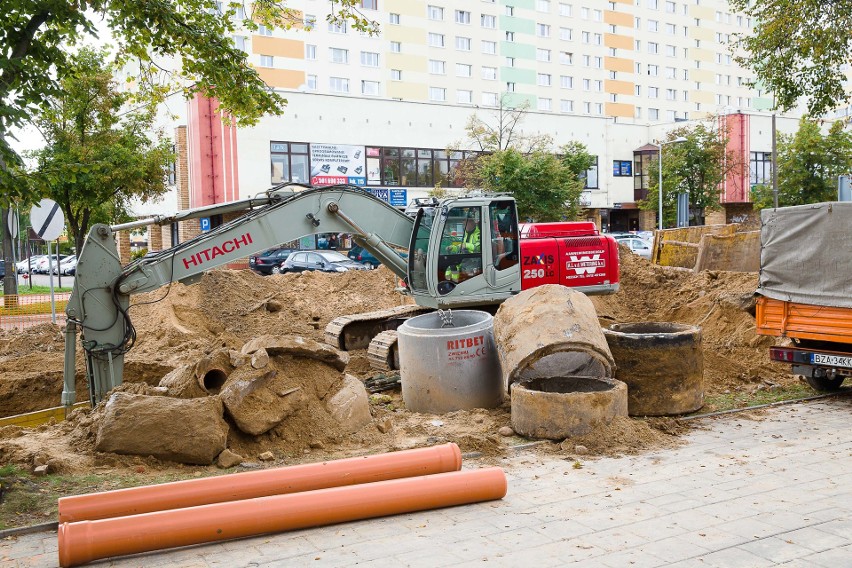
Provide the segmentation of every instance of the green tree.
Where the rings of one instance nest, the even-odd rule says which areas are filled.
[[[838,176],[852,172],[852,133],[845,130],[842,123],[834,121],[826,135],[822,133],[819,121],[804,118],[800,120],[798,131],[792,135],[780,134],[778,142],[778,206],[797,205],[835,200],[837,195],[837,184]],[[774,198],[771,185],[760,185],[753,191],[753,199],[756,208],[768,208],[774,206]]]
[[[515,198],[520,218],[542,222],[576,218],[579,213],[579,198],[583,188],[583,182],[556,155],[541,151],[525,154],[512,148],[480,156],[477,160],[476,178],[480,187],[490,192],[511,193]]]
[[[735,56],[738,63],[754,71],[758,83],[774,94],[776,107],[785,110],[793,108],[801,97],[807,97],[808,110],[811,116],[821,116],[841,103],[850,101],[850,95],[843,85],[847,75],[843,69],[852,56],[852,0],[730,0],[731,8],[750,17],[754,26],[752,34],[739,36],[733,44],[745,54]]]
[[[695,214],[695,224],[703,223],[705,210],[718,208],[719,202],[719,186],[728,174],[740,165],[741,161],[736,154],[727,150],[727,137],[725,132],[720,132],[703,123],[699,123],[695,125],[679,128],[668,133],[663,146],[663,226],[675,226],[678,193],[688,192],[690,206]],[[659,206],[659,161],[653,161],[649,169],[649,190],[648,199],[639,201],[639,208],[646,210],[657,211]],[[670,143],[679,138],[684,138],[684,142]]]
[[[36,122],[46,141],[46,147],[33,153],[37,166],[31,180],[42,194],[57,202],[61,207],[77,251],[81,250],[84,239],[91,225],[98,222],[114,223],[130,220],[129,208],[134,198],[148,201],[166,193],[165,170],[173,159],[170,141],[160,134],[153,142],[147,134],[153,130],[154,108],[142,108],[119,113],[130,95],[118,92],[111,66],[106,63],[104,53],[84,48],[80,53],[69,58],[68,72],[62,81],[59,95],[46,97]]]
[[[141,94],[154,100],[161,99],[176,86],[187,96],[198,93],[217,98],[224,113],[240,124],[252,124],[265,114],[281,114],[287,101],[267,86],[230,38],[240,28],[256,31],[262,25],[268,28],[289,28],[302,23],[301,13],[287,7],[283,0],[255,0],[248,5],[240,0],[168,0],[135,2],[122,0],[0,0],[0,169],[0,207],[6,208],[13,204],[23,208],[38,197],[37,192],[21,176],[22,160],[9,143],[12,129],[28,124],[46,97],[59,96],[60,82],[69,73],[70,55],[84,39],[98,36],[96,24],[103,24],[113,36],[119,64],[133,62],[139,69],[136,83]],[[353,28],[373,34],[379,29],[377,23],[363,16],[359,10],[361,0],[332,0],[328,22],[334,24],[349,23]],[[6,293],[15,293],[16,281],[11,271],[11,250],[4,239],[6,263]],[[178,64],[175,71],[163,72],[176,57]],[[7,235],[5,215],[0,215],[3,235]]]

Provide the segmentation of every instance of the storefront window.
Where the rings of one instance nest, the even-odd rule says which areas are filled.
[[[309,145],[305,143],[270,142],[271,165],[271,183],[276,184],[286,182],[309,183],[309,162],[308,153]]]

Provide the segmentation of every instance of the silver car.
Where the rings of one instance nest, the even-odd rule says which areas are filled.
[[[646,259],[650,260],[652,255],[652,246],[649,242],[634,236],[633,238],[626,238],[618,239],[617,243],[626,245],[634,253]]]

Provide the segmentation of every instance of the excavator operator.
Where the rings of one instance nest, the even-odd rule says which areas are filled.
[[[469,253],[480,252],[481,248],[481,232],[480,227],[472,211],[468,216],[466,220],[462,242],[449,246],[449,253]]]
[[[481,252],[481,232],[480,225],[474,213],[470,212],[466,218],[463,236],[462,240],[453,244],[448,247],[448,253],[461,255]],[[447,267],[444,276],[445,280],[457,283],[482,273],[481,258],[466,258],[458,262],[454,263]]]

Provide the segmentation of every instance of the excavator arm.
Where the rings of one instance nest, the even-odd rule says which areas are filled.
[[[197,280],[205,271],[307,235],[319,233],[351,233],[359,244],[368,250],[402,279],[407,279],[407,263],[392,247],[408,249],[413,227],[412,219],[366,191],[353,186],[334,186],[322,188],[299,186],[302,191],[293,192],[293,184],[272,190],[263,196],[239,202],[186,211],[174,216],[153,218],[117,226],[95,225],[88,234],[79,256],[74,287],[67,306],[65,381],[62,402],[67,408],[75,402],[75,352],[77,327],[81,331],[91,403],[95,404],[123,380],[123,355],[134,345],[135,333],[129,314],[131,294],[149,292],[176,281],[187,283]],[[251,210],[232,221],[169,249],[145,257],[123,267],[118,257],[115,240],[115,232],[141,226],[167,223],[246,209]]]

